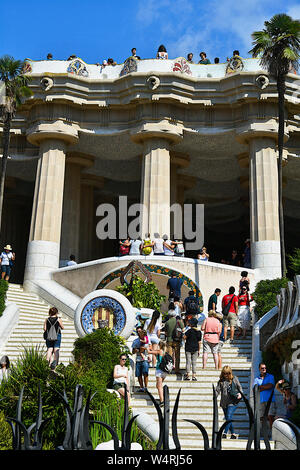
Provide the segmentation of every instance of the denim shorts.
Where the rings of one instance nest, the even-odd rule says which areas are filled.
[[[138,361],[140,362],[136,362],[136,368],[135,373],[136,377],[139,377],[143,375],[148,375],[149,367],[148,361]]]
[[[9,276],[11,273],[11,266],[9,265],[1,265],[1,271],[5,273]]]
[[[57,336],[57,339],[54,341],[46,340],[46,347],[49,348],[54,348],[59,349],[61,344],[61,334],[60,332]]]

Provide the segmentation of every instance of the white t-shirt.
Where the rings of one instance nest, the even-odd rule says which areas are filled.
[[[139,240],[131,240],[130,245],[130,250],[129,255],[140,255],[140,245],[143,243]]]
[[[174,256],[174,251],[169,250],[165,245],[164,247],[164,251],[165,255],[172,256]],[[166,243],[170,246],[172,245],[172,241],[170,240],[165,240],[165,244]]]
[[[67,266],[71,266],[76,265],[78,264],[74,261],[71,260],[67,262]]]
[[[3,251],[0,256],[1,258],[1,264],[4,266],[9,266],[9,262],[12,258],[12,252],[7,253],[4,251]]]
[[[148,319],[145,321],[144,328],[148,335],[156,335],[156,337],[158,332],[161,328],[161,324],[157,321],[154,327],[152,332],[150,333],[148,330],[149,324],[150,326],[151,319]]]
[[[122,367],[121,365],[117,365],[116,367],[116,371],[117,375],[122,374],[125,372],[127,373],[127,377],[128,375],[128,368],[126,366]],[[126,383],[126,377],[122,376],[123,377],[114,378],[114,382],[117,383]]]
[[[164,240],[159,238],[156,238],[153,240],[154,244],[154,248],[153,246],[154,253],[160,253],[164,254],[164,248],[163,244]]]

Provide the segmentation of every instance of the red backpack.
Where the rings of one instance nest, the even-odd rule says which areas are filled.
[[[130,246],[128,246],[120,245],[120,254],[124,255],[129,254],[130,250]]]

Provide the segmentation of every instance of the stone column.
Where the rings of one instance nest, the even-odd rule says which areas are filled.
[[[76,260],[78,261],[79,255],[80,220],[81,190],[81,173],[83,168],[91,167],[94,161],[93,157],[86,155],[74,153],[70,154],[68,152],[66,161],[64,193],[61,236],[60,257],[60,265],[65,266],[71,254],[75,255]]]
[[[279,228],[278,203],[278,173],[276,149],[276,141],[270,137],[259,137],[251,139],[249,143],[250,157],[250,218],[251,252],[251,263],[252,267],[258,270],[258,278],[263,279],[281,277],[280,239]]]
[[[40,157],[37,169],[35,189],[32,213],[30,235],[28,247],[24,281],[24,285],[30,281],[47,279],[51,270],[58,268],[61,228],[63,197],[65,166],[66,144],[63,140],[51,138],[43,140],[40,145]]]
[[[146,210],[142,213],[141,233],[144,238],[148,232],[153,239],[155,233],[157,233],[162,237],[164,235],[170,236],[170,160],[169,145],[167,139],[155,138],[149,138],[144,143],[143,152],[142,173],[141,202]]]

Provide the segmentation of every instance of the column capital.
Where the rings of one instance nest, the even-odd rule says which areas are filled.
[[[255,139],[264,138],[268,138],[274,140],[276,143],[278,140],[278,124],[277,120],[273,119],[265,123],[256,123],[246,124],[245,126],[241,126],[237,128],[235,137],[238,142],[242,144],[249,144],[251,140]],[[286,142],[289,138],[286,127],[285,129],[284,142]]]
[[[175,124],[171,124],[166,121],[158,124],[154,123],[149,123],[143,124],[131,132],[130,137],[135,143],[142,144],[150,140],[155,139],[162,139],[165,143],[174,144],[181,142],[183,138],[183,128],[179,127]]]
[[[47,140],[60,140],[64,142],[68,145],[77,143],[78,139],[79,139],[78,134],[79,126],[71,124],[67,124],[61,121],[58,121],[54,123],[45,123],[41,122],[36,124],[27,130],[26,135],[29,142],[34,145],[40,145],[42,141]]]

